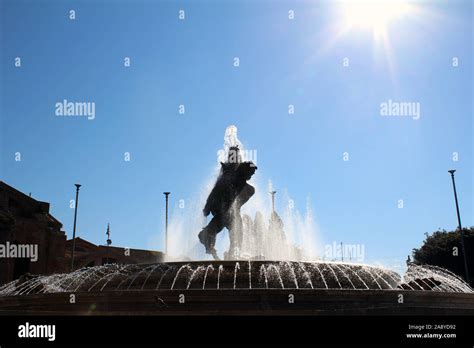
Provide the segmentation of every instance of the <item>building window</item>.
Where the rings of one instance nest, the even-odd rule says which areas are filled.
[[[113,258],[102,258],[102,265],[109,264],[113,264],[117,263],[117,260]]]

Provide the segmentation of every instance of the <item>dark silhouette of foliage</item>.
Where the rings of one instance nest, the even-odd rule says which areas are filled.
[[[419,249],[415,248],[413,250],[414,263],[419,264],[426,264],[438,266],[449,270],[466,280],[464,266],[463,253],[461,245],[461,235],[459,229],[455,231],[440,230],[431,234],[425,233],[426,238],[423,244]],[[474,275],[474,227],[464,228],[465,243],[469,272],[471,280],[471,286],[473,283],[472,279]]]

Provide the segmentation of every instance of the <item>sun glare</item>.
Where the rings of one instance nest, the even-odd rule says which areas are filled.
[[[407,2],[399,0],[365,0],[357,1],[353,0],[344,2],[345,21],[348,28],[352,29],[367,30],[372,31],[374,38],[377,39],[384,38],[387,34],[387,30],[390,22],[406,14],[411,10],[411,6]]]

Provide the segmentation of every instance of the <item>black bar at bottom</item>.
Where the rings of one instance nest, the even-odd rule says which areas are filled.
[[[314,344],[318,343],[333,344],[396,344],[405,343],[413,345],[435,345],[440,344],[452,346],[459,344],[473,346],[474,340],[474,317],[460,316],[453,317],[439,316],[392,316],[388,317],[374,316],[307,316],[303,317],[287,316],[167,316],[73,316],[0,316],[0,347],[5,348],[19,344],[82,344],[91,343],[103,345],[131,344],[135,346],[146,343],[167,344],[206,344],[206,345],[231,343],[236,344]],[[55,325],[55,340],[49,342],[47,338],[19,338],[19,327],[27,323],[37,325]]]

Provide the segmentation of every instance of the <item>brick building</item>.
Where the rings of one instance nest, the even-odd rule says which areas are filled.
[[[154,263],[163,261],[163,253],[158,251],[154,251],[101,245],[96,245],[79,237],[76,236],[74,265],[74,269],[103,265],[109,263],[127,264],[150,263]],[[66,250],[65,255],[69,266],[71,262],[72,239],[66,242]]]
[[[46,274],[70,272],[71,263],[72,239],[67,241],[66,234],[62,229],[62,224],[49,213],[50,204],[46,202],[39,201],[19,191],[0,180],[0,246],[11,245],[37,245],[38,257],[34,263],[31,258],[9,257],[0,257],[0,285],[15,279],[26,273],[37,274]],[[163,261],[163,253],[156,251],[123,248],[110,246],[96,245],[81,238],[76,238],[74,269],[102,265],[106,263],[120,263],[124,264],[145,263],[153,263]]]
[[[62,224],[49,213],[50,203],[39,201],[0,181],[0,244],[4,245],[8,243],[15,244],[33,244],[38,246],[38,258],[36,262],[32,262],[30,258],[0,258],[0,284],[17,278],[23,274],[28,272],[36,274],[45,274],[65,271],[65,255],[66,235],[62,228]]]

